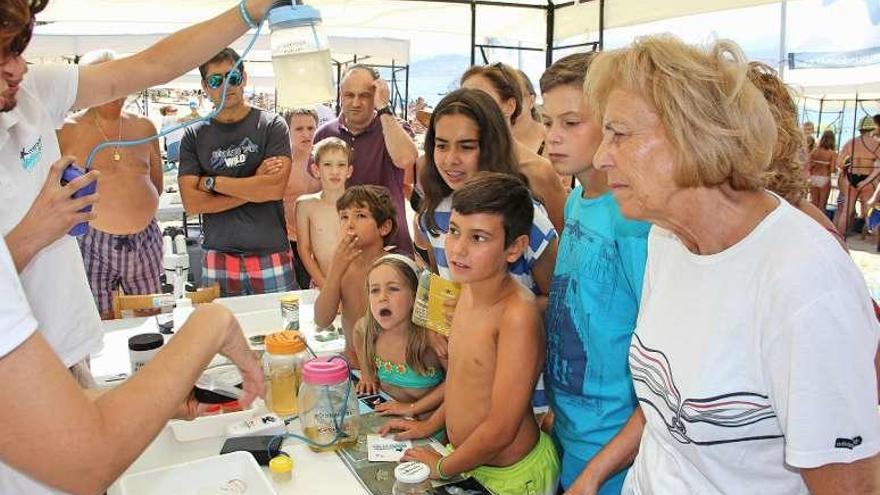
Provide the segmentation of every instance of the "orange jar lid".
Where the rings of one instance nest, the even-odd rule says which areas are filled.
[[[293,331],[283,331],[268,335],[265,340],[266,351],[272,354],[295,354],[306,350],[305,342],[299,332]]]

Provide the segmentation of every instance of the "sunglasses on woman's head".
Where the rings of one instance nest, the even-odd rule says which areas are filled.
[[[243,78],[241,73],[239,70],[235,69],[224,74],[218,73],[208,75],[205,80],[207,86],[211,89],[218,89],[223,85],[226,78],[228,75],[228,80],[229,86],[236,87],[242,84]]]

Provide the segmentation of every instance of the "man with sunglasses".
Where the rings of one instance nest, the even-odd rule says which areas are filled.
[[[184,207],[189,214],[203,214],[202,282],[206,285],[218,283],[223,296],[259,294],[297,289],[292,262],[292,253],[288,241],[282,200],[291,166],[291,151],[288,128],[283,118],[273,113],[252,107],[245,102],[244,91],[247,76],[238,54],[230,48],[226,48],[199,67],[203,88],[215,106],[219,106],[225,92],[225,101],[222,111],[209,121],[203,121],[187,129],[181,143],[178,183]]]
[[[60,65],[26,65],[22,55],[31,37],[36,15],[45,8],[49,0],[3,0],[0,5],[0,232],[4,237],[0,254],[0,339],[0,463],[0,493],[44,494],[56,491],[100,493],[143,451],[179,407],[203,367],[218,350],[242,367],[250,397],[263,390],[259,367],[248,352],[235,318],[217,306],[196,310],[205,316],[186,328],[154,360],[123,385],[101,397],[81,392],[65,367],[81,371],[82,383],[91,375],[81,362],[101,345],[103,335],[100,320],[91,295],[76,240],[66,234],[73,225],[93,219],[94,215],[77,211],[97,201],[97,195],[72,200],[72,194],[100,176],[97,170],[64,186],[59,183],[63,170],[73,158],[61,158],[55,131],[69,110],[96,106],[179,77],[245,33],[268,9],[272,0],[246,0],[214,18],[181,31],[132,56],[92,66]],[[82,166],[84,156],[75,159]]]

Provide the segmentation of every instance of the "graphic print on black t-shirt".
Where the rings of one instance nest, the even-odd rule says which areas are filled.
[[[211,154],[210,162],[210,166],[212,170],[216,171],[241,167],[246,164],[249,156],[253,154],[260,154],[260,148],[249,137],[245,137],[240,144],[214,150]]]
[[[670,362],[662,351],[650,348],[644,345],[638,335],[634,334],[630,350],[629,360],[632,377],[635,383],[643,385],[650,393],[646,394],[643,388],[636,386],[639,402],[656,412],[662,419],[672,437],[683,444],[711,445],[778,438],[782,438],[775,412],[766,395],[749,392],[726,393],[702,398],[684,398],[677,387]]]

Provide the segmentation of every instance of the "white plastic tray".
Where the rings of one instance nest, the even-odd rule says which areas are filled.
[[[214,437],[226,437],[226,426],[244,421],[254,416],[267,412],[264,403],[260,400],[256,400],[250,409],[246,410],[201,417],[190,421],[176,420],[168,421],[175,439],[181,442],[189,442]]]
[[[247,452],[235,452],[216,456],[126,476],[120,480],[120,494],[125,495],[196,495],[219,494],[276,495],[275,491],[252,455]]]

